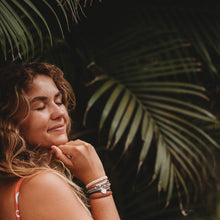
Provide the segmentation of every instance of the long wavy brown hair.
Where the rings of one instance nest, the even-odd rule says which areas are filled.
[[[26,92],[36,76],[36,75],[41,74],[51,77],[62,94],[63,100],[62,100],[68,111],[69,111],[75,107],[75,96],[71,86],[64,77],[63,72],[57,66],[46,63],[42,63],[32,62],[34,63],[10,64],[0,69],[0,178],[23,177],[29,177],[37,174],[40,172],[48,170],[54,172],[70,184],[73,190],[84,204],[87,202],[80,188],[72,182],[72,175],[62,162],[55,159],[49,152],[44,150],[45,149],[29,147],[21,135],[20,130],[20,126],[30,112],[30,104]],[[67,124],[68,134],[71,126],[70,117]]]

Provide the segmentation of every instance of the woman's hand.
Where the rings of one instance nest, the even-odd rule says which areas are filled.
[[[75,176],[79,179],[86,185],[90,182],[101,177],[106,175],[101,161],[95,150],[93,146],[81,140],[74,140],[76,141],[71,141],[66,143],[66,144],[58,146],[51,146],[51,148],[55,154],[58,159],[60,160],[70,169],[74,176]]]

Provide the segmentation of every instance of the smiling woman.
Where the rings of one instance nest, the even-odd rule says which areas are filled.
[[[103,219],[108,220],[118,220],[119,216],[113,199],[110,185],[101,161],[98,156],[93,146],[81,140],[69,140],[68,135],[70,128],[70,120],[68,112],[75,106],[75,100],[73,91],[69,83],[64,79],[62,71],[56,66],[45,63],[25,63],[23,64],[12,64],[0,70],[0,193],[1,197],[0,204],[0,219],[6,219],[10,220],[21,219],[40,219],[44,220],[77,219],[87,220],[92,219],[99,220]],[[87,191],[86,197],[80,188],[72,180],[73,175],[83,182]],[[88,208],[87,197],[88,196],[91,207],[91,214]]]
[[[31,110],[28,116],[21,125],[21,131],[25,139],[30,145],[34,146],[38,145],[50,148],[53,145],[58,145],[64,144],[68,141],[66,128],[69,123],[69,119],[67,111],[65,105],[63,104],[61,92],[58,89],[52,78],[44,75],[38,74],[34,79],[32,85],[28,89],[26,93],[30,101],[30,108]]]

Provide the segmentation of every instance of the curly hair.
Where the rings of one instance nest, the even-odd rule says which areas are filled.
[[[30,104],[26,93],[30,85],[32,84],[35,77],[40,74],[48,76],[52,78],[62,95],[62,100],[68,111],[69,111],[75,107],[75,96],[71,86],[64,77],[63,73],[57,66],[46,63],[31,62],[31,63],[11,64],[0,69],[0,178],[19,177],[29,177],[45,170],[49,170],[57,174],[70,184],[76,194],[86,203],[86,200],[80,188],[76,184],[72,182],[72,176],[70,172],[61,161],[57,161],[49,152],[40,148],[29,148],[20,133],[20,126],[30,112]],[[70,119],[69,117],[67,124],[67,132],[69,133],[71,125]]]

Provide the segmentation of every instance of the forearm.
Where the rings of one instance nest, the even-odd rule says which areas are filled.
[[[112,195],[109,196],[96,199],[90,199],[92,215],[93,215],[94,220],[120,220],[120,218],[117,210],[115,204],[114,200]]]
[[[102,219],[109,220],[120,220],[120,219],[112,194],[111,187],[110,189],[111,184],[109,181],[107,176],[103,176],[90,182],[86,185],[87,193],[89,196],[91,207],[91,209],[94,220],[104,220]]]
[[[101,161],[96,152],[93,146],[83,141],[79,140],[75,140],[67,143],[58,147],[54,146],[51,147],[55,153],[57,158],[61,160],[71,171],[74,175],[76,177],[84,183],[86,187],[88,196],[90,197],[91,209],[94,220],[120,220],[120,218],[116,208],[114,200],[111,194],[110,184],[107,177],[103,166]],[[68,158],[66,155],[72,156]]]

